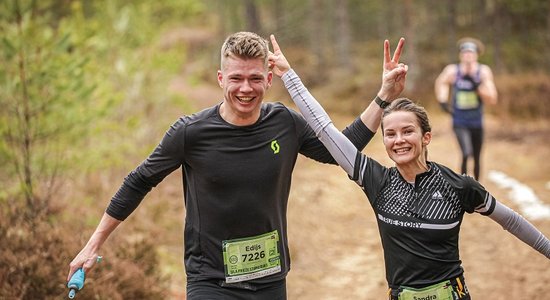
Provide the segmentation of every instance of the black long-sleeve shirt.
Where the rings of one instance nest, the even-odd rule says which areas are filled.
[[[137,207],[146,194],[169,174],[178,168],[182,168],[186,209],[185,234],[185,263],[188,280],[223,279],[225,275],[221,241],[260,235],[277,230],[280,238],[281,272],[251,282],[266,283],[284,278],[291,267],[287,239],[287,228],[286,213],[292,173],[298,153],[321,162],[335,164],[335,161],[307,124],[303,117],[279,103],[263,103],[259,120],[251,126],[235,126],[224,121],[219,114],[219,105],[179,119],[166,133],[163,139],[150,156],[125,178],[124,182],[113,198],[107,210],[108,215],[123,221]],[[374,135],[358,118],[343,132],[361,150]]]

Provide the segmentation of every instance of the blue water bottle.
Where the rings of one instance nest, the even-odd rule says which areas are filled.
[[[70,289],[68,297],[72,300],[75,296],[77,291],[81,290],[83,288],[85,279],[85,274],[82,268],[79,268],[72,276],[70,280],[67,284],[67,287]]]

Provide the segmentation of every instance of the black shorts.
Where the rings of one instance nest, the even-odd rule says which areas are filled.
[[[187,283],[187,300],[218,300],[216,299],[230,300],[286,300],[286,280],[284,279],[272,283],[257,285],[244,283],[240,284],[227,284],[222,280],[206,280]]]

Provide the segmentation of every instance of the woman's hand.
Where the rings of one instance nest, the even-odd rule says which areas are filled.
[[[390,57],[390,45],[388,40],[384,40],[384,58],[382,80],[382,85],[378,95],[381,99],[390,102],[398,97],[404,89],[405,86],[406,76],[408,70],[408,66],[399,62],[404,44],[404,38],[401,38],[394,53],[393,58]]]
[[[273,34],[270,37],[273,48],[273,52],[270,52],[268,59],[269,68],[273,71],[273,73],[279,77],[282,77],[282,75],[291,69],[290,65],[285,57],[282,52]]]

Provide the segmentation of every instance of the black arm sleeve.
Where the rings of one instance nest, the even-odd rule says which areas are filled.
[[[167,176],[182,165],[183,159],[183,153],[185,125],[183,119],[179,119],[166,133],[163,139],[148,158],[144,161],[134,170],[128,174],[121,186],[112,199],[106,211],[107,214],[116,219],[122,221],[126,219],[137,207],[149,191],[156,186]]]

